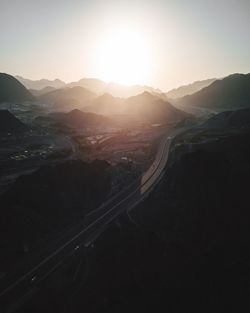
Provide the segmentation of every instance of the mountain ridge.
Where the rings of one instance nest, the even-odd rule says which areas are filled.
[[[3,102],[27,101],[30,101],[35,99],[35,98],[17,79],[10,75],[5,73],[0,73],[0,103]]]
[[[192,83],[185,85],[180,86],[176,88],[172,89],[165,93],[166,97],[173,99],[179,98],[188,95],[192,94],[208,86],[213,83],[216,79],[217,78],[214,78],[210,79],[195,81]]]
[[[20,76],[15,77],[28,89],[36,90],[40,90],[46,87],[52,87],[58,89],[69,87],[75,87],[77,86],[85,88],[97,94],[109,93],[116,97],[128,97],[142,93],[144,91],[148,91],[154,93],[163,93],[160,89],[144,85],[133,85],[127,86],[112,82],[105,82],[97,78],[83,78],[79,80],[74,82],[66,83],[59,79],[50,80],[46,79],[34,80],[27,79]]]
[[[232,74],[222,79],[214,81],[212,84],[191,95],[190,95],[177,99],[177,103],[188,106],[188,105],[207,108],[214,109],[225,110],[238,109],[248,107],[250,107],[250,73],[246,74],[242,74],[236,73],[237,74]]]
[[[63,81],[59,79],[49,80],[50,79],[45,79],[33,80],[22,77],[17,75],[17,76],[14,77],[21,82],[27,89],[33,89],[38,90],[42,89],[46,87],[52,87],[56,88],[56,89],[65,87],[66,85],[67,84]]]
[[[144,120],[148,122],[155,123],[163,123],[171,121],[178,121],[188,116],[186,113],[178,109],[173,105],[169,102],[161,98],[146,91],[138,95],[123,99],[114,97],[108,94],[103,95],[94,99],[87,107],[83,108],[84,111],[104,115],[117,115],[122,114]]]
[[[85,88],[78,86],[74,86],[76,87],[68,87],[61,89],[56,89],[44,94],[43,94],[39,97],[39,101],[52,105],[54,109],[65,110],[63,109],[69,110],[67,109],[78,108],[85,105],[86,105],[87,102],[96,96],[94,93]]]

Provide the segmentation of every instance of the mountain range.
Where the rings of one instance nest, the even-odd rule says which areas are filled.
[[[146,91],[153,93],[161,93],[161,89],[157,89],[147,86],[142,86],[138,85],[128,86],[123,85],[114,83],[107,83],[101,80],[93,78],[83,78],[78,81],[69,83],[68,84],[58,79],[52,80],[43,79],[39,80],[32,80],[24,78],[20,76],[15,76],[27,89],[31,89],[35,94],[34,90],[40,90],[46,87],[52,87],[57,89],[61,88],[70,87],[82,87],[87,89],[97,94],[109,93],[116,97],[128,97],[136,95]]]
[[[6,74],[2,74],[2,85],[6,87],[2,88],[0,83],[0,89],[3,93],[7,89],[10,96],[9,100],[25,100],[30,99],[35,100],[43,104],[47,104],[52,110],[59,111],[64,111],[68,112],[80,108],[87,112],[108,116],[113,115],[126,115],[130,118],[134,118],[145,122],[154,123],[161,123],[178,122],[188,115],[163,99],[160,94],[152,94],[146,91],[138,95],[126,98],[118,98],[106,93],[100,96],[85,88],[80,86],[67,87],[60,89],[54,89],[39,96],[35,97],[15,78]],[[49,90],[54,87],[44,87]],[[23,94],[23,98],[19,96]],[[7,97],[4,98],[6,101]]]
[[[28,89],[32,89],[39,90],[48,87],[52,87],[58,89],[58,88],[62,88],[66,86],[66,83],[58,79],[52,80],[44,79],[36,80],[32,80],[24,78],[20,76],[16,76],[15,78],[19,81]]]
[[[31,91],[35,96],[44,94],[44,93],[53,89],[58,89],[68,87],[74,87],[79,86],[87,89],[97,94],[101,94],[108,93],[116,97],[128,97],[136,95],[147,91],[154,94],[161,94],[168,98],[174,99],[182,97],[188,95],[192,94],[206,87],[212,83],[217,79],[214,78],[200,81],[196,81],[188,85],[181,86],[177,88],[173,89],[169,91],[164,94],[160,89],[153,88],[149,86],[145,86],[137,85],[127,86],[111,82],[107,83],[99,79],[93,78],[84,78],[74,82],[66,83],[60,79],[50,80],[46,79],[34,80],[27,79],[20,76],[15,76],[26,88],[31,90]]]
[[[83,108],[84,111],[98,114],[107,115],[116,115],[123,114],[127,116],[133,117],[139,120],[143,120],[147,122],[155,123],[177,122],[189,116],[182,111],[177,109],[170,103],[157,96],[145,91],[141,94],[131,97],[123,99],[114,97],[108,94],[105,94],[92,100],[89,105]]]
[[[170,108],[171,104],[168,100],[170,93],[164,94],[153,88],[144,86],[132,86],[128,87],[114,84],[106,84],[100,80],[92,79],[83,79],[78,82],[69,84],[70,87],[65,87],[58,89],[52,86],[47,86],[40,90],[34,89],[32,91],[36,96],[32,95],[17,79],[10,75],[2,73],[0,75],[0,102],[9,102],[38,100],[43,103],[51,105],[54,110],[69,111],[76,108],[86,111],[104,115],[120,114],[139,115],[144,118],[152,120],[158,115],[160,119],[159,108],[166,109],[166,107]],[[191,84],[193,90],[209,83],[209,85],[194,93],[183,97],[177,98],[171,100],[174,104],[189,107],[205,108],[213,110],[232,110],[250,107],[250,73],[248,74],[233,74],[222,79],[214,80],[208,80]],[[62,81],[56,80],[54,81],[40,80],[39,83],[48,84],[52,82],[57,86],[62,85]],[[191,92],[191,89],[186,86],[182,86],[179,91]],[[108,93],[100,94],[106,88],[112,90],[111,94]],[[126,97],[130,94],[137,93],[141,90],[144,91],[134,96]],[[115,96],[117,94],[127,94],[123,98]],[[150,88],[151,92],[144,90]],[[83,87],[85,84],[88,88]],[[76,86],[80,84],[83,86]]]

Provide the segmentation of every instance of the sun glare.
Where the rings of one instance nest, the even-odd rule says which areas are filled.
[[[113,29],[103,34],[101,38],[97,43],[95,50],[96,50],[94,62],[100,77],[101,78],[108,82],[114,82],[128,85],[131,84],[142,84],[146,82],[150,74],[152,56],[148,38],[146,33],[135,28],[125,27],[114,27]]]

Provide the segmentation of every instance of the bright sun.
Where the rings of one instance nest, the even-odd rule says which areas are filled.
[[[124,84],[142,84],[146,82],[150,75],[152,55],[151,54],[151,50],[147,36],[147,34],[135,28],[135,29],[127,27],[114,27],[113,29],[103,34],[95,49],[96,51],[94,58],[95,65],[100,78],[106,81]]]

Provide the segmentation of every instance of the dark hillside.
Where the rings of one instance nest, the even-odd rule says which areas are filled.
[[[25,124],[24,124],[7,110],[0,110],[0,133],[21,133],[28,129]]]
[[[31,101],[35,99],[35,98],[18,80],[12,76],[4,73],[0,73],[0,103],[3,102],[27,101]]]
[[[234,74],[227,77],[221,80],[217,80],[207,87],[191,95],[183,97],[178,100],[182,105],[198,106],[210,109],[221,110],[233,110],[238,109],[245,108],[250,106],[250,73],[248,74]]]
[[[0,241],[2,249],[7,249],[8,247],[21,249],[23,243],[34,244],[42,239],[49,234],[61,229],[65,226],[77,222],[84,217],[86,213],[100,204],[111,190],[111,175],[109,170],[110,166],[106,161],[95,161],[89,164],[81,161],[70,161],[61,164],[45,166],[42,167],[32,174],[20,177],[0,199],[1,206],[0,233]]]

